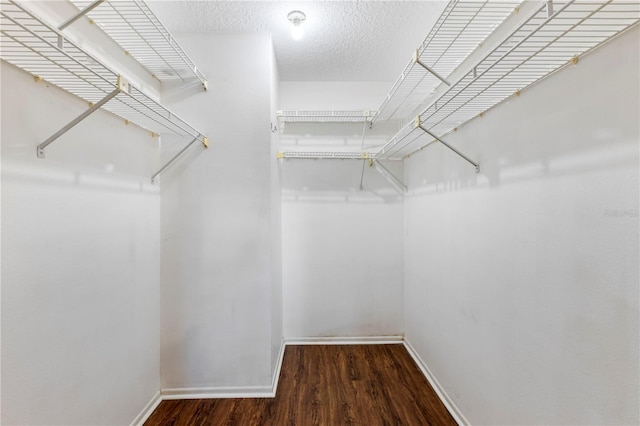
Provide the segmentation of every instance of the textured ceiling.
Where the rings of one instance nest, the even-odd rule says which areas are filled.
[[[446,1],[303,1],[299,2],[279,1],[149,1],[150,6],[165,25],[173,33],[197,32],[216,33],[249,32],[271,32],[277,58],[281,81],[395,81],[446,5]],[[290,34],[291,25],[285,16],[292,10],[301,10],[308,16],[304,24],[305,36],[299,41],[293,40]]]

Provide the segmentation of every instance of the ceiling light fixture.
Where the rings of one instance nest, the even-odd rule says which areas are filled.
[[[296,10],[290,12],[287,16],[288,20],[293,24],[293,28],[291,30],[291,34],[293,39],[297,40],[301,39],[304,33],[302,26],[302,23],[306,20],[306,16],[303,12]]]

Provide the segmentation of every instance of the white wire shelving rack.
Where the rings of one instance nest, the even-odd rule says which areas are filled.
[[[199,80],[206,91],[208,86],[206,77],[158,19],[145,2],[140,0],[70,0],[81,10],[78,14],[67,21],[64,25],[85,15],[93,21],[100,27],[129,54],[148,70],[160,81],[186,81],[195,79]]]
[[[501,0],[497,1],[481,0],[453,0],[448,3],[436,23],[394,84],[378,110],[364,118],[372,122],[403,119],[420,105],[441,83],[450,84],[445,78],[472,52],[485,40],[488,35],[512,13],[516,11],[522,0]],[[290,110],[285,118],[287,122],[356,122],[359,112],[351,111],[296,111]],[[308,121],[297,118],[306,116]]]
[[[152,181],[185,151],[198,141],[206,149],[209,139],[185,121],[127,82],[125,78],[119,75],[78,46],[65,38],[61,31],[45,22],[13,0],[0,0],[0,58],[32,74],[36,81],[44,80],[88,102],[91,107],[38,146],[37,157],[44,158],[46,147],[67,131],[99,108],[103,108],[124,119],[126,123],[133,123],[150,132],[152,136],[167,134],[176,135],[190,142],[158,171],[152,177]]]
[[[375,152],[370,151],[350,152],[340,151],[336,152],[322,151],[279,151],[277,155],[278,159],[282,158],[291,159],[329,159],[352,160],[366,160],[368,159],[373,160]]]
[[[392,87],[379,109],[374,121],[384,121],[398,119],[404,119],[412,112],[441,84],[450,85],[448,77],[507,17],[518,10],[521,0],[478,1],[462,0],[454,0],[449,2],[429,33]]]
[[[281,122],[361,122],[366,119],[369,123],[399,119],[405,119],[408,114],[413,111],[442,83],[449,84],[446,77],[460,65],[468,55],[474,51],[511,13],[515,12],[523,0],[452,0],[447,5],[434,26],[392,87],[378,111],[365,112],[364,118],[357,111],[287,111]],[[284,158],[320,158],[361,159],[359,153],[349,156],[342,152],[309,152],[304,155],[287,153]]]
[[[361,150],[357,152],[349,151],[278,151],[278,158],[295,159],[323,159],[360,160],[372,158],[376,150],[366,150],[364,147],[365,133],[367,127],[371,127],[376,111],[321,111],[283,110],[277,112],[280,129],[284,128],[285,123],[359,123],[363,124]]]
[[[296,110],[282,110],[277,113],[279,123],[355,123],[372,122],[373,118],[377,112],[375,111],[318,111]]]
[[[640,2],[636,0],[568,0],[556,1],[548,0],[541,3],[523,22],[513,29],[486,55],[454,82],[448,82],[448,88],[439,95],[420,113],[379,149],[365,152],[286,152],[277,154],[279,158],[364,160],[381,172],[397,188],[406,191],[406,186],[383,165],[382,160],[402,160],[435,142],[439,142],[469,163],[479,172],[480,165],[443,139],[446,135],[472,119],[483,116],[487,111],[512,96],[519,96],[525,89],[564,67],[578,64],[581,57],[640,22]],[[380,119],[380,113],[373,120]]]
[[[411,122],[406,125],[373,156],[376,160],[405,158],[438,140],[480,170],[479,165],[458,151],[442,139],[444,135],[510,97],[520,95],[520,91],[565,66],[578,63],[579,57],[640,22],[640,2],[633,0],[611,0],[607,1],[549,1],[541,5],[536,11],[468,72],[454,83]]]
[[[360,179],[360,188],[363,189],[363,181],[365,168],[365,164],[375,168],[395,189],[402,193],[407,191],[406,185],[398,178],[380,161],[375,158],[375,150],[363,150],[359,152],[335,151],[336,152],[323,151],[279,151],[277,154],[277,159],[315,160],[359,160],[363,162]]]

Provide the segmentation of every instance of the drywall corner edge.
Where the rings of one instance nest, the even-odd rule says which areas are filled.
[[[272,383],[272,396],[275,397],[277,390],[280,375],[283,362],[286,345],[285,339],[283,337],[281,344],[278,356],[276,367],[273,374]]]
[[[157,391],[155,394],[141,411],[134,419],[131,424],[131,426],[142,426],[144,423],[150,416],[162,401],[161,392]]]
[[[468,421],[461,411],[449,396],[429,369],[426,364],[418,354],[417,352],[405,337],[403,343],[408,352],[424,375],[440,399],[459,426],[467,426],[471,424]]]
[[[276,393],[285,352],[286,343],[283,338],[280,347],[276,369],[274,371],[271,385],[265,386],[212,387],[174,388],[165,388],[160,390],[161,400],[201,399],[243,398],[271,398],[275,397]]]

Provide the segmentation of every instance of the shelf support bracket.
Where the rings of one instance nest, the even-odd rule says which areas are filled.
[[[57,28],[61,31],[63,30],[72,24],[98,6],[106,0],[96,0],[73,16],[68,19]]]
[[[553,5],[553,0],[547,0],[546,4],[547,12],[547,17],[550,19],[554,12]]]
[[[416,123],[418,127],[430,136],[441,143],[446,147],[471,164],[475,167],[476,173],[480,173],[480,167],[478,163],[472,160],[464,154],[459,151],[424,127],[421,123],[420,115],[417,117]]]
[[[419,52],[417,49],[414,53],[413,62],[421,66],[426,70],[437,78],[448,86],[452,85],[443,77],[434,70],[419,60]]]
[[[157,177],[162,173],[176,160],[185,152],[195,143],[199,140],[200,136],[196,137],[188,144],[183,148],[173,157],[162,166],[157,172],[152,175],[151,179],[151,183],[154,184]],[[202,142],[203,145],[206,149],[208,146],[208,139],[205,137]]]
[[[361,172],[359,189],[362,190],[363,190],[363,183],[365,167],[367,161],[366,160],[362,162],[362,167]]]
[[[123,91],[128,93],[129,89],[129,83],[123,78],[119,76],[116,89],[103,98],[66,125],[43,142],[37,146],[37,158],[45,158],[45,148],[87,117],[99,109],[110,100]]]
[[[366,129],[367,125],[367,121],[365,120],[363,124],[362,136],[361,149],[364,153],[362,153],[364,161],[363,160],[359,187],[361,191],[363,188],[363,183],[366,160],[368,159],[368,155],[369,154],[364,151],[365,139]]]
[[[404,193],[407,192],[407,186],[398,178],[392,173],[378,160],[373,160],[376,167],[376,170],[382,174],[394,187]]]

